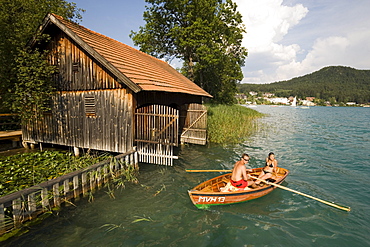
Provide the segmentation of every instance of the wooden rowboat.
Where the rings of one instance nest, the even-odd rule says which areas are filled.
[[[188,191],[191,200],[195,206],[201,209],[209,208],[210,206],[219,205],[226,205],[244,202],[261,197],[269,193],[277,187],[270,184],[264,184],[264,186],[253,189],[249,188],[246,190],[240,190],[232,192],[222,192],[220,189],[225,187],[230,180],[231,176],[231,172],[211,179],[204,182],[198,185],[192,189]],[[290,172],[286,169],[279,167],[275,182],[273,183],[277,184],[281,184]],[[249,174],[257,178],[261,172],[263,168],[256,168]]]

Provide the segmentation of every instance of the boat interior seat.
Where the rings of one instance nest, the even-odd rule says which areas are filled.
[[[215,191],[211,188],[213,187],[209,185],[207,186],[202,189],[201,190],[201,191],[206,192],[211,192]]]

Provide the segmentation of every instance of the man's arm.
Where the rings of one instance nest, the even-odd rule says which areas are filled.
[[[247,171],[245,166],[244,165],[241,167],[242,171],[243,179],[246,180],[250,179],[249,178],[249,174],[246,173],[246,171]]]

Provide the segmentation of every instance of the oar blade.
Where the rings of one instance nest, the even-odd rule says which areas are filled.
[[[253,178],[257,180],[259,180],[267,184],[270,184],[274,186],[291,192],[307,197],[325,204],[331,206],[348,212],[351,210],[350,207],[343,206],[320,199],[309,195],[295,190],[289,188],[281,185],[270,182],[267,181],[256,177],[250,176]]]

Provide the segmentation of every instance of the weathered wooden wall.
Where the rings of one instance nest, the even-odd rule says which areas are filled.
[[[23,128],[23,140],[27,142],[47,143],[116,152],[124,153],[133,149],[134,107],[134,99],[131,90],[122,86],[105,70],[93,59],[87,55],[73,42],[62,34],[55,36],[52,49],[52,54],[50,57],[50,62],[58,66],[59,72],[54,77],[58,91],[51,97],[51,113],[45,114],[44,118]]]
[[[115,152],[127,152],[133,149],[133,127],[132,95],[127,93],[125,89],[118,90],[64,92],[53,96],[52,113],[44,115],[44,119],[23,128],[23,141],[47,143],[85,148]],[[86,106],[86,99],[94,99],[94,106]],[[94,113],[90,112],[94,109]]]
[[[53,64],[58,66],[59,70],[58,74],[55,75],[56,86],[58,90],[64,91],[89,90],[100,90],[107,89],[124,88],[123,84],[119,84],[115,77],[108,73],[100,64],[81,49],[77,44],[64,34],[63,33],[54,36],[54,41],[49,49],[53,51],[50,57],[50,62]]]

